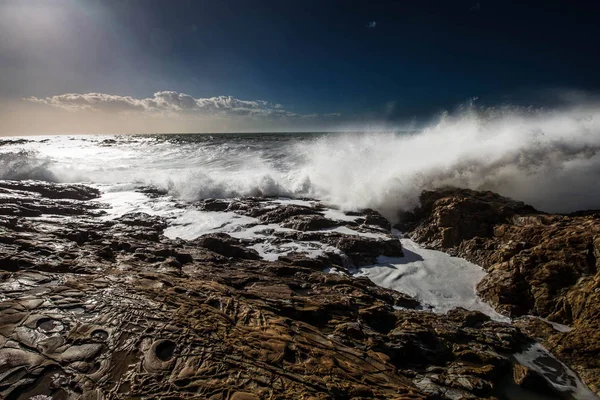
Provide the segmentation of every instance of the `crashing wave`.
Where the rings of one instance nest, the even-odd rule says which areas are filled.
[[[415,133],[359,133],[308,135],[193,135],[132,137],[129,141],[120,136],[113,146],[102,146],[103,140],[85,141],[81,138],[54,138],[48,143],[28,143],[21,145],[26,151],[0,154],[1,177],[5,179],[31,178],[67,182],[126,183],[136,182],[160,187],[185,200],[213,197],[264,196],[284,196],[317,198],[343,209],[374,208],[393,220],[398,209],[410,209],[416,205],[421,191],[450,185],[469,188],[490,190],[525,201],[542,210],[563,212],[600,207],[600,189],[594,184],[600,171],[600,108],[592,104],[560,110],[536,110],[510,107],[485,109],[469,106],[456,115],[443,114],[436,122]]]

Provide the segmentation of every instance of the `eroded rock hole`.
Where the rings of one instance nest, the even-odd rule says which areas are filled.
[[[162,361],[169,361],[173,357],[176,345],[175,343],[169,340],[166,340],[161,342],[156,346],[155,351],[157,357]]]
[[[47,333],[50,332],[58,332],[62,330],[63,329],[63,325],[61,322],[51,318],[40,318],[36,323],[36,328],[37,328],[42,331]]]
[[[109,336],[108,332],[105,331],[101,329],[96,329],[90,335],[92,339],[100,341],[105,341]]]

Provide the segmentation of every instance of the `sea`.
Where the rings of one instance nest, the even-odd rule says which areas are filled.
[[[451,186],[493,191],[530,204],[543,211],[566,212],[600,208],[600,186],[596,183],[600,172],[600,115],[596,106],[582,106],[553,110],[508,107],[478,108],[470,106],[455,114],[443,113],[434,121],[422,127],[392,131],[364,130],[353,132],[187,134],[38,136],[0,137],[0,179],[38,179],[56,182],[85,182],[102,185],[111,191],[127,190],[134,185],[153,185],[184,201],[192,201],[203,198],[225,198],[241,196],[279,196],[317,199],[347,211],[363,208],[374,208],[392,221],[396,219],[399,211],[415,208],[422,190]]]

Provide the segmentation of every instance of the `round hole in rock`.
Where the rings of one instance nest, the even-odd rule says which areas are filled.
[[[90,335],[92,339],[101,341],[105,341],[109,336],[108,332],[105,331],[101,329],[96,329]]]
[[[166,361],[170,360],[173,356],[175,350],[176,344],[172,341],[168,340],[164,340],[157,344],[155,348],[155,353],[158,359],[162,361]]]
[[[63,329],[63,325],[61,322],[51,318],[40,318],[40,319],[36,321],[36,328],[37,328],[42,331],[47,333],[52,332],[58,332],[62,330]]]
[[[96,372],[100,369],[101,365],[100,362],[95,362],[87,372],[87,374],[92,374]]]

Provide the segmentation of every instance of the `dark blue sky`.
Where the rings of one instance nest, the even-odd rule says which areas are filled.
[[[532,1],[480,0],[412,1],[152,0],[0,0],[4,40],[0,40],[1,97],[12,98],[94,92],[145,98],[162,89],[184,93],[197,98],[228,95],[241,99],[264,99],[296,113],[337,113],[393,120],[421,118],[478,97],[484,104],[509,103],[543,105],[553,102],[555,90],[581,90],[592,93],[600,89],[600,3],[589,1]],[[33,25],[41,26],[39,35],[19,36]],[[35,13],[56,16],[50,23]],[[41,29],[48,23],[51,35]],[[16,14],[35,17],[14,18]]]

